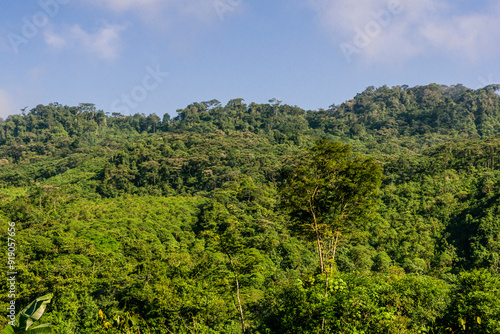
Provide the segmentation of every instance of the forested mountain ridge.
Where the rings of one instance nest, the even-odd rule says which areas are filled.
[[[216,100],[190,104],[174,117],[108,115],[89,104],[70,107],[57,104],[43,105],[0,122],[0,220],[2,228],[12,221],[19,225],[19,304],[25,304],[41,294],[54,292],[53,308],[47,315],[57,333],[125,333],[129,331],[163,333],[304,333],[327,332],[354,333],[495,333],[500,331],[500,99],[495,84],[475,91],[459,85],[449,87],[433,84],[426,86],[369,87],[351,100],[324,110],[308,111],[273,100],[268,104],[245,103],[241,98],[232,100],[224,107]],[[383,171],[380,188],[369,214],[335,240],[336,257],[331,272],[320,272],[314,243],[293,228],[291,211],[284,205],[281,192],[291,171],[319,138],[351,145],[354,151],[347,161],[368,155]]]
[[[165,114],[162,121],[155,113],[148,116],[137,114],[129,117],[114,113],[110,118],[102,111],[96,111],[92,104],[81,104],[77,107],[62,106],[56,103],[48,106],[38,106],[25,115],[13,115],[0,125],[0,143],[5,144],[19,138],[25,143],[47,139],[48,134],[66,134],[71,137],[88,134],[103,128],[135,131],[139,133],[174,132],[183,132],[187,131],[205,133],[220,130],[226,132],[247,132],[273,134],[277,130],[276,140],[292,139],[312,131],[321,131],[328,135],[369,141],[373,138],[382,142],[386,137],[392,139],[409,136],[413,137],[416,145],[426,137],[436,137],[435,141],[458,137],[476,139],[485,138],[495,135],[500,131],[499,114],[499,98],[495,92],[500,89],[499,85],[491,85],[478,90],[472,90],[460,85],[450,87],[433,84],[411,88],[405,86],[370,88],[338,106],[332,105],[328,110],[305,111],[300,108],[281,104],[280,100],[272,99],[270,104],[243,103],[243,99],[233,99],[223,108],[217,100],[192,104],[183,109],[177,110],[178,115],[171,120],[169,115]],[[434,145],[431,138],[426,138],[425,142]]]

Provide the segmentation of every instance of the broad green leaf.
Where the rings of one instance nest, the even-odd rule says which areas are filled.
[[[52,333],[51,324],[47,324],[44,324],[34,327],[26,332],[26,333],[33,334],[47,334]]]
[[[51,301],[53,294],[47,294],[47,295],[40,297],[36,299],[26,307],[19,313],[19,326],[17,327],[24,328],[26,331],[34,322],[38,321],[45,311],[47,304]]]

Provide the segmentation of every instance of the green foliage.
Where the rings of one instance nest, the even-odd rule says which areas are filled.
[[[370,87],[345,103],[314,111],[284,104],[274,99],[262,105],[234,98],[224,106],[216,100],[190,104],[175,116],[105,114],[90,103],[72,107],[57,104],[39,105],[24,115],[13,115],[0,124],[0,229],[6,230],[9,222],[16,222],[17,303],[28,304],[40,294],[54,294],[50,313],[44,316],[55,333],[239,333],[244,328],[247,333],[499,333],[500,207],[500,99],[495,86],[474,90],[459,85],[450,87],[433,84],[425,86]],[[317,270],[314,250],[324,256],[326,271]],[[0,305],[5,310],[9,301],[3,295]],[[0,261],[6,264],[7,254],[0,251]]]
[[[500,330],[500,280],[498,276],[494,276],[485,270],[473,270],[473,271],[460,273],[454,282],[454,287],[451,294],[452,298],[452,302],[445,314],[444,319],[445,325],[455,333],[498,333]]]
[[[351,151],[349,146],[320,139],[309,151],[290,164],[291,169],[285,171],[285,182],[280,193],[282,197],[284,206],[288,208],[293,224],[292,228],[308,236],[317,243],[321,272],[324,272],[326,267],[333,265],[340,235],[349,233],[360,223],[372,218],[376,195],[381,183],[382,173],[380,166],[376,164],[372,158],[354,157],[350,156]]]
[[[424,333],[433,328],[438,330],[436,323],[440,314],[445,311],[449,303],[449,288],[445,282],[430,277],[410,276],[384,276],[368,274],[354,273],[350,274],[338,274],[330,278],[329,294],[326,298],[323,293],[324,278],[320,276],[312,276],[303,281],[299,280],[282,288],[270,291],[261,305],[264,317],[260,331],[271,333]]]
[[[43,296],[36,299],[18,313],[15,318],[14,322],[14,326],[9,324],[1,333],[4,334],[19,334],[23,333],[40,334],[48,334],[52,333],[51,325],[48,323],[31,326],[39,320],[45,311],[48,303],[52,300],[52,294],[47,295]]]

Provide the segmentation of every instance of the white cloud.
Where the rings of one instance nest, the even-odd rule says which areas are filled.
[[[500,23],[498,19],[500,12],[490,15],[474,15],[454,17],[447,22],[440,23],[438,22],[431,22],[422,29],[422,35],[435,47],[433,48],[464,54],[469,60],[478,61],[484,56],[491,56],[499,53],[498,41],[500,38]]]
[[[94,32],[87,32],[78,25],[76,24],[66,29],[64,33],[58,34],[54,33],[52,29],[47,29],[44,35],[46,43],[50,46],[58,48],[71,45],[87,52],[95,54],[101,58],[109,60],[119,57],[120,41],[120,34],[126,27],[119,25],[108,25]]]
[[[152,10],[156,10],[161,9],[163,3],[169,2],[171,1],[151,0],[96,0],[93,2],[99,3],[108,7],[115,11],[123,11],[133,9]]]
[[[443,52],[465,60],[478,60],[485,56],[499,55],[500,49],[495,42],[500,39],[500,4],[492,4],[486,14],[471,13],[457,14],[456,5],[449,0],[359,0],[355,1],[343,0],[306,0],[309,6],[317,12],[320,24],[329,32],[335,42],[340,46],[347,58],[359,57],[369,61],[393,61],[397,59],[407,59],[417,55],[427,54],[431,51]]]
[[[171,52],[178,54],[184,54],[196,46],[199,39],[210,33],[212,29],[216,28],[226,20],[243,13],[247,7],[247,0],[80,0],[82,6],[100,7],[107,11],[112,11],[115,20],[124,20],[129,24],[133,25],[135,29],[141,29],[144,25],[152,36],[157,35]]]
[[[63,37],[59,36],[53,32],[52,28],[51,28],[44,31],[44,35],[45,41],[48,45],[52,47],[61,48],[66,45],[66,41]]]
[[[1,118],[6,119],[9,115],[13,115],[15,112],[14,108],[14,104],[11,97],[10,96],[5,90],[1,89],[0,90],[0,116]]]
[[[124,28],[123,26],[115,25],[110,25],[103,28],[92,34],[85,31],[78,25],[74,25],[70,30],[73,38],[85,48],[105,59],[112,59],[118,56],[120,33]]]
[[[166,26],[174,22],[184,22],[193,18],[200,22],[207,22],[221,19],[221,12],[223,12],[223,16],[230,16],[237,13],[243,9],[245,0],[85,0],[85,4],[91,4],[108,8],[117,13],[130,12],[135,15],[137,15],[142,19],[148,23],[157,26]]]

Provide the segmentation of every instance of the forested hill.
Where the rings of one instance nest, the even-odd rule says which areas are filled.
[[[281,105],[280,101],[273,99],[270,104],[245,104],[242,99],[233,99],[224,107],[216,100],[192,104],[183,109],[177,110],[178,116],[172,119],[166,113],[161,120],[156,114],[127,116],[116,114],[109,117],[102,111],[96,111],[92,104],[81,104],[77,107],[62,106],[56,103],[46,106],[38,106],[25,115],[13,115],[0,124],[0,144],[26,144],[42,141],[58,136],[71,139],[77,137],[83,144],[92,145],[108,130],[133,133],[180,133],[184,132],[211,133],[220,130],[226,133],[247,132],[267,135],[279,143],[290,139],[298,143],[300,137],[305,135],[324,136],[342,140],[359,139],[369,147],[374,146],[382,151],[392,152],[394,144],[417,151],[424,145],[429,146],[448,140],[485,138],[497,135],[500,130],[499,97],[495,92],[500,89],[500,85],[491,85],[478,90],[473,90],[460,85],[450,87],[433,84],[411,88],[405,86],[370,88],[338,106],[332,105],[328,110],[305,111],[295,106]],[[384,145],[389,140],[392,145]]]
[[[45,293],[55,294],[44,318],[59,333],[500,333],[500,85],[491,85],[475,91],[460,85],[450,87],[433,84],[425,86],[370,87],[347,102],[310,112],[274,99],[267,104],[245,103],[243,99],[233,99],[223,106],[217,100],[195,103],[177,111],[177,116],[109,114],[88,103],[73,107],[52,103],[0,121],[0,227],[7,231],[9,221],[16,223],[18,290],[16,305],[25,305]],[[310,184],[326,191],[306,204]],[[2,294],[0,308],[6,309],[8,301]],[[8,263],[4,251],[0,260]]]

